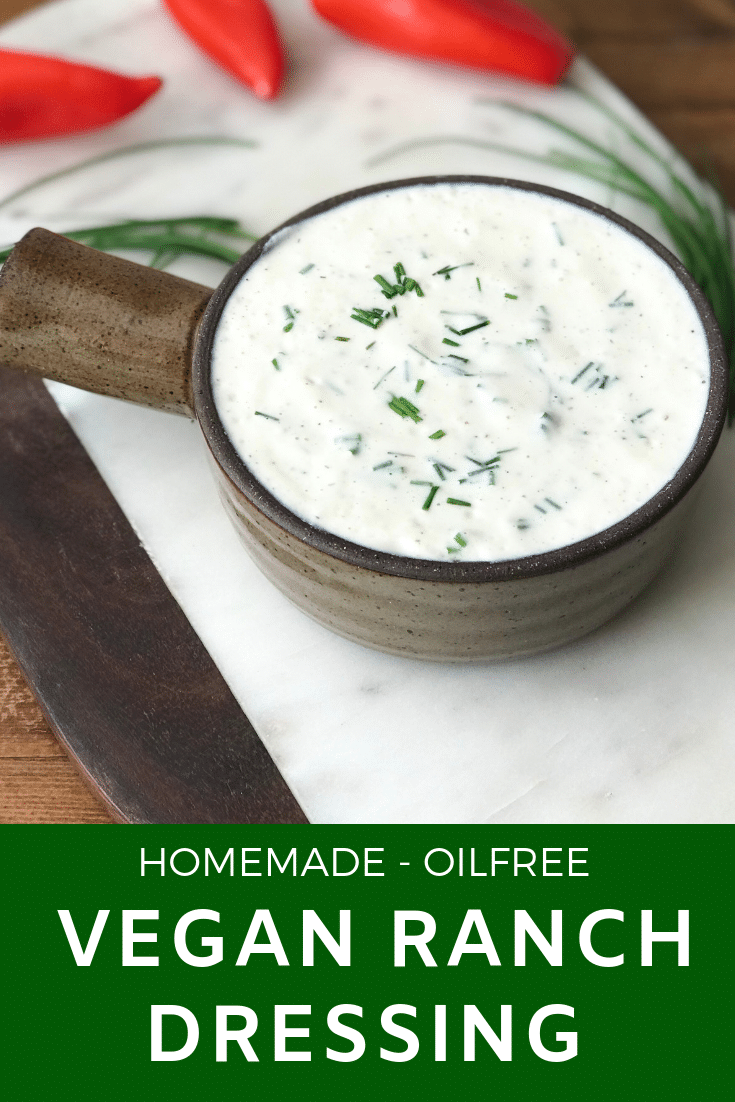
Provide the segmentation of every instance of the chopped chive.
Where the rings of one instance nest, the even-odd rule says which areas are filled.
[[[460,553],[461,549],[462,548],[456,547],[448,547],[446,551],[450,554]]]
[[[442,343],[455,347],[460,347],[459,342],[454,341],[449,338],[443,338]]]
[[[431,358],[419,349],[412,345],[409,345],[410,348],[421,356],[428,361],[432,363],[436,363]]]
[[[280,420],[279,418],[260,411],[255,410],[255,416],[259,416],[276,421]]]
[[[538,505],[534,505],[534,508],[544,515],[547,511],[545,509]]]
[[[610,304],[609,302],[609,307],[613,308],[620,307],[630,307],[634,306],[634,301],[623,301],[624,297],[627,292],[624,289]]]
[[[380,286],[385,297],[389,299],[394,297],[400,292],[381,275],[375,275],[374,279]]]
[[[416,485],[429,486],[434,485],[430,481],[424,480],[411,480],[410,485]]]
[[[451,498],[447,498],[447,503],[452,505],[463,506],[471,507],[471,503],[467,501],[459,499]]]
[[[398,315],[397,309],[396,305],[393,305],[392,310],[394,316],[397,317]]]
[[[365,347],[367,348],[364,350],[368,350],[374,346],[376,342],[374,341],[373,341]]]
[[[528,345],[533,344],[538,342],[535,338],[528,339],[530,338],[526,338],[525,340],[525,344]]]
[[[353,445],[348,448],[351,454],[356,455],[359,453],[361,446],[362,438],[362,434],[358,433],[354,433],[346,436],[336,438],[336,441]]]
[[[565,243],[563,239],[556,223],[552,223],[557,239],[560,245],[564,245]]]
[[[557,504],[554,500],[547,497],[545,497],[544,500],[546,502],[554,508],[561,511],[561,506]]]
[[[650,408],[635,416],[632,420],[633,422],[641,419],[651,412],[653,411],[653,407]]]
[[[378,283],[382,290],[383,295],[389,299],[407,292],[415,291],[418,297],[424,297],[422,289],[416,280],[407,276],[403,265],[399,262],[394,267],[394,272],[397,282],[392,284],[381,275],[376,275],[372,278]]]
[[[280,366],[277,359],[273,358],[271,362],[276,369],[276,370],[280,370]]]
[[[448,358],[451,358],[460,361],[464,363],[468,363],[470,361],[466,358],[462,357],[455,354],[448,354]]]
[[[432,485],[432,486],[422,506],[422,510],[427,510],[430,508],[436,494],[439,488],[437,485]]]
[[[499,462],[499,453],[498,453],[490,459],[485,461],[477,460],[469,456],[465,456],[468,460],[474,463],[482,470]]]
[[[425,382],[423,379],[418,379],[416,385],[415,389],[415,393],[419,393],[423,387]]]
[[[395,369],[395,365],[389,369],[378,381],[372,389],[377,389],[381,384]]]
[[[443,465],[438,463],[434,463],[433,467],[442,481],[444,481],[446,477],[443,469]]]
[[[338,336],[334,338],[336,341],[345,342],[349,341],[350,339],[349,337],[339,336]]]
[[[393,411],[399,414],[403,418],[408,417],[416,423],[420,423],[423,419],[420,415],[418,408],[406,398],[400,397],[394,395],[388,405]]]
[[[283,332],[289,332],[293,329],[294,325],[294,324],[293,320],[283,327]]]
[[[505,293],[505,298],[515,300],[519,297],[518,296],[514,294],[509,293]]]
[[[482,291],[480,278],[476,276],[476,280],[478,291],[480,292]]]
[[[457,533],[454,538],[457,543],[462,547],[466,547],[468,542],[463,538],[461,534]]]
[[[464,336],[474,331],[482,328],[490,324],[489,320],[486,319],[474,325],[459,331],[451,330],[459,335]],[[517,297],[516,295],[511,297]]]
[[[388,460],[384,462],[373,467],[373,472],[393,465],[393,460]]]
[[[594,361],[591,361],[582,369],[579,372],[571,381],[572,384],[575,384],[590,368],[594,366]]]
[[[299,274],[306,274],[316,266],[312,263],[311,263],[307,265],[302,269],[301,269]]]
[[[350,315],[352,319],[368,326],[373,329],[377,329],[380,325],[389,315],[380,308],[368,309],[353,307],[353,313]]]
[[[473,266],[473,262],[470,262],[452,266],[448,265],[431,274],[436,275],[443,275],[447,281],[451,278],[451,272],[467,266]]]
[[[442,430],[440,429],[435,432],[429,436],[429,439],[435,440],[440,439],[447,434]]]

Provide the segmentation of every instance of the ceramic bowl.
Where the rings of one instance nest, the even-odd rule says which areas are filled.
[[[0,274],[0,360],[49,377],[197,418],[205,438],[223,503],[248,551],[263,573],[298,607],[327,628],[351,640],[396,655],[445,661],[460,661],[517,657],[554,648],[594,630],[629,604],[656,575],[678,543],[693,500],[693,490],[714,449],[727,413],[728,369],[720,334],[709,303],[679,261],[655,239],[609,210],[572,194],[520,181],[478,176],[444,176],[402,180],[363,188],[332,198],[294,216],[255,244],[230,271],[210,299],[210,289],[81,246],[38,229],[21,241]],[[695,443],[672,479],[649,500],[619,523],[580,541],[546,553],[504,561],[435,561],[400,556],[359,546],[312,525],[284,506],[254,475],[235,450],[219,418],[211,388],[211,355],[220,316],[234,288],[279,231],[365,195],[416,184],[470,183],[519,189],[559,199],[602,216],[636,237],[666,263],[687,292],[702,321],[708,344],[711,373],[707,404]]]

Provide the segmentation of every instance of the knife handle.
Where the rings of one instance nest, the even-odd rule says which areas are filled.
[[[0,272],[0,363],[88,390],[194,418],[190,361],[197,327],[212,292],[210,288],[85,246],[41,228],[32,229],[19,241]]]

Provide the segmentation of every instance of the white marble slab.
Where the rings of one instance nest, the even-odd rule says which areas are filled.
[[[194,424],[56,385],[52,391],[313,822],[732,822],[735,809],[735,743],[730,716],[735,712],[735,432],[726,434],[706,476],[691,530],[674,562],[627,613],[586,639],[551,654],[513,662],[453,667],[387,657],[334,637],[294,609],[253,567],[221,512]],[[550,91],[388,56],[346,40],[313,16],[306,0],[276,0],[275,8],[291,60],[287,88],[276,103],[261,104],[201,56],[153,0],[59,0],[3,29],[0,42],[166,78],[165,90],[134,116],[100,134],[6,149],[0,157],[0,240],[14,240],[34,223],[60,230],[117,218],[216,212],[238,217],[257,233],[329,194],[372,181],[433,172],[473,172],[532,179],[576,191],[613,207],[666,240],[650,211],[577,177],[472,145],[446,141],[373,165],[365,163],[400,142],[443,135],[503,143],[541,152],[559,143],[545,129],[478,100],[511,97],[537,106],[638,157],[571,87]],[[182,135],[224,135],[254,139],[258,147],[158,151],[99,166],[3,205],[2,197],[40,175],[123,145]],[[571,81],[621,111],[668,155],[668,147],[613,87],[583,61],[576,62]],[[215,264],[179,262],[173,271],[214,285],[224,272]]]

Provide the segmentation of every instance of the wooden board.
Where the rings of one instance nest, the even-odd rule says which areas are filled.
[[[33,688],[55,733],[87,781],[102,794],[114,816],[126,822],[304,823],[306,819],[259,738],[149,558],[113,496],[40,381],[0,367],[0,622],[10,647]]]
[[[706,172],[714,169],[731,204],[735,204],[735,6],[727,0],[595,0],[527,0],[529,4],[574,39],[581,50],[625,92],[693,163]],[[110,817],[99,799],[90,794],[54,738],[16,664],[0,638],[0,822],[111,822]],[[27,0],[0,0],[0,21],[38,5]]]

